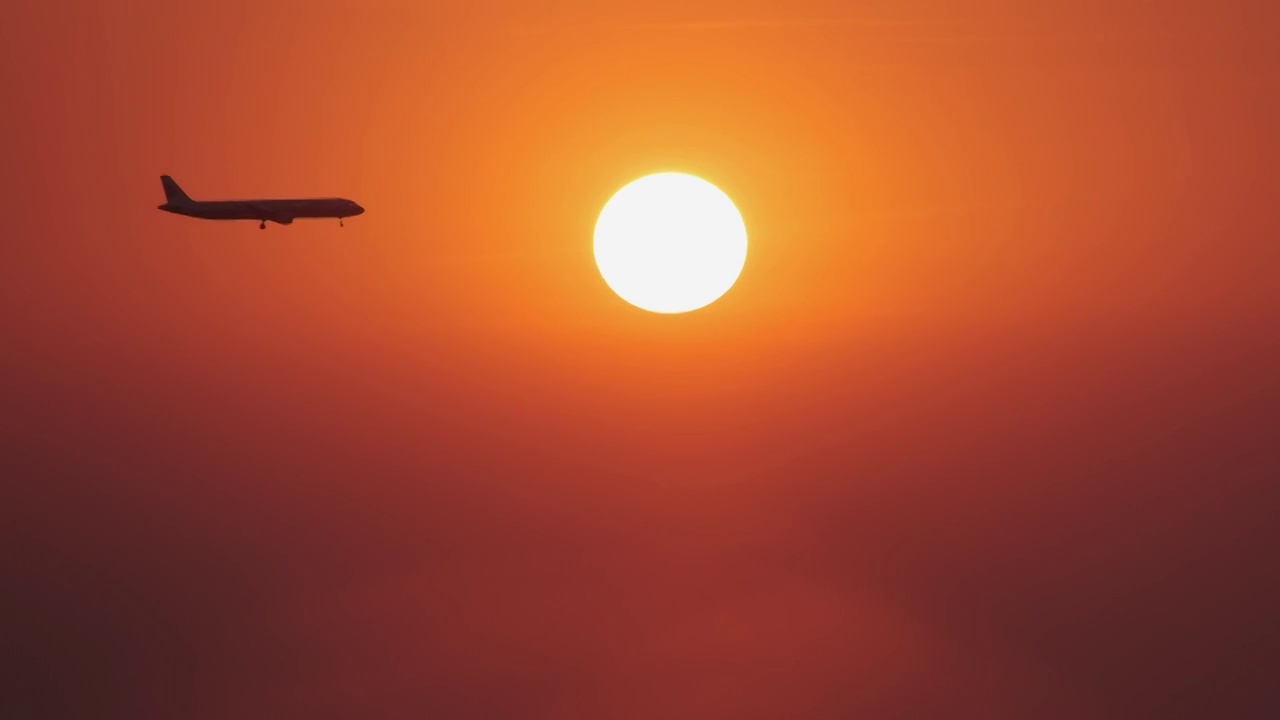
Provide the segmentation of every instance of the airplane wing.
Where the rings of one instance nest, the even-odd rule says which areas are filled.
[[[291,224],[295,219],[292,215],[285,214],[280,211],[263,205],[255,204],[250,204],[250,206],[255,212],[259,213],[259,217],[264,220],[268,220],[283,225]]]

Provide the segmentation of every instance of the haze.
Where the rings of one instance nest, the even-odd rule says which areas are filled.
[[[1269,2],[870,2],[454,3],[233,0],[106,3],[17,3],[0,23],[4,221],[0,236],[0,578],[0,718],[1003,718],[1274,717],[1277,713],[1277,367],[1277,10]],[[634,178],[672,169],[705,178],[733,198],[751,234],[750,261],[732,291],[705,309],[679,316],[646,314],[617,299],[601,279],[590,250],[594,220],[611,194]],[[202,221],[156,211],[165,172],[205,198],[348,197],[370,209],[357,219],[268,226]]]

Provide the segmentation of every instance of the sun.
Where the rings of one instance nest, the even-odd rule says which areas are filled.
[[[725,294],[735,283],[745,264],[748,235],[741,215],[731,199],[715,185],[692,175],[670,172],[645,176],[623,187],[604,205],[594,231],[595,261],[606,283],[620,297],[635,306],[656,313],[684,313],[707,306]]]

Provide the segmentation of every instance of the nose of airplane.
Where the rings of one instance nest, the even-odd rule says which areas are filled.
[[[365,208],[359,204],[353,202],[354,209],[356,215],[362,214],[365,212]]]

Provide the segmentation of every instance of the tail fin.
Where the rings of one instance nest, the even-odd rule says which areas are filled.
[[[193,202],[192,200],[169,175],[162,175],[161,179],[167,203],[175,203],[180,204]]]

